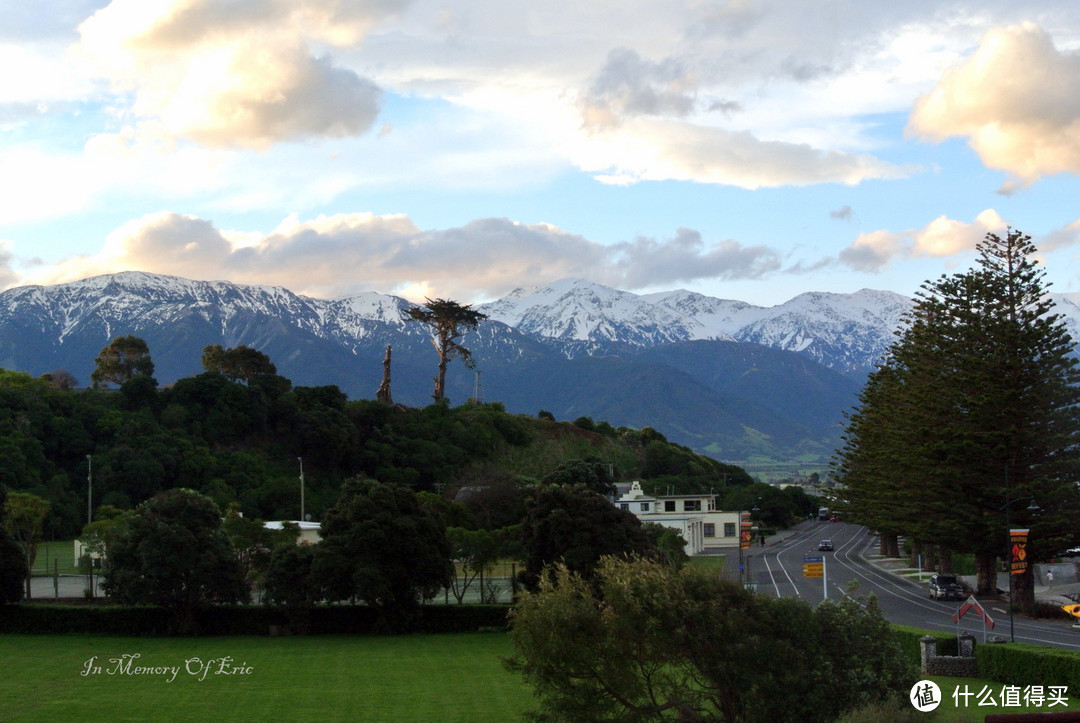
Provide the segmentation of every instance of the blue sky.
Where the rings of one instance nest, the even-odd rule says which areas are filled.
[[[1055,292],[1080,292],[1080,8],[1067,0],[1022,3],[930,0],[908,2],[598,1],[434,0],[54,0],[47,4],[0,3],[0,287],[59,282],[128,269],[291,288],[318,297],[370,291],[484,302],[516,289],[576,276],[638,293],[682,288],[771,307],[805,291],[885,289],[911,295],[923,281],[970,266],[978,239],[1011,225],[1033,235]]]

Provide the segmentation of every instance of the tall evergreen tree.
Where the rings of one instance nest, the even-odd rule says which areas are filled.
[[[451,300],[441,299],[426,299],[425,307],[411,307],[407,313],[411,319],[428,325],[434,333],[433,343],[439,356],[438,374],[435,379],[435,388],[432,396],[436,404],[445,401],[445,378],[449,360],[456,356],[460,357],[468,368],[473,368],[474,364],[469,350],[463,346],[458,341],[465,332],[476,328],[487,316],[468,305],[463,305]]]
[[[861,406],[850,416],[845,447],[838,452],[834,469],[848,487],[852,516],[884,530],[901,530],[918,541],[976,554],[979,592],[989,592],[995,587],[995,559],[1006,552],[1005,508],[1010,507],[1014,521],[1032,529],[1029,551],[1034,559],[1049,557],[1076,535],[1070,522],[1080,510],[1076,483],[1080,466],[1076,453],[1080,437],[1080,377],[1071,339],[1052,307],[1030,237],[1011,229],[1004,238],[989,233],[979,245],[976,268],[924,285],[888,361],[872,376],[860,399]],[[1034,605],[1031,570],[1014,581],[1023,607]],[[1026,519],[1017,502],[1034,497],[1047,514]]]

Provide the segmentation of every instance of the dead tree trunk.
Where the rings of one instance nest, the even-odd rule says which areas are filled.
[[[381,402],[388,404],[392,404],[391,389],[391,345],[386,346],[386,352],[383,364],[383,376],[381,384],[376,393],[376,399]]]

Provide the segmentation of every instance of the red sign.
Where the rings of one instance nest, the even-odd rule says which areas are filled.
[[[1026,549],[1029,529],[1010,529],[1010,546],[1011,556],[1010,573],[1014,575],[1024,573],[1028,566],[1028,559]]]
[[[953,617],[953,622],[958,623],[961,618],[968,612],[974,609],[987,627],[992,630],[995,624],[983,608],[973,596],[969,596],[968,600],[961,607]]]
[[[752,537],[752,522],[748,513],[742,513],[740,517],[740,549],[748,549],[751,547]]]

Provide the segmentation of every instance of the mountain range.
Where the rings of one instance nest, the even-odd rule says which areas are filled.
[[[509,412],[533,414],[545,409],[561,419],[588,417],[618,426],[652,426],[673,441],[762,474],[771,465],[821,472],[839,441],[844,415],[854,404],[867,371],[883,357],[913,300],[893,292],[863,290],[852,294],[806,293],[776,307],[763,307],[681,291],[638,295],[571,278],[533,289],[519,289],[496,301],[475,307],[489,318],[462,340],[476,361],[475,373],[456,360],[450,366],[446,387],[452,404],[472,398],[502,402]],[[58,285],[14,287],[0,294],[0,367],[40,374],[64,368],[86,384],[98,353],[114,337],[131,333],[147,341],[161,385],[201,372],[201,350],[209,344],[246,345],[262,350],[294,384],[309,386],[335,384],[352,398],[372,398],[381,381],[385,348],[391,345],[393,401],[416,407],[430,402],[437,359],[426,327],[408,319],[406,299],[372,292],[330,300],[302,296],[280,287],[243,285],[127,271]],[[1072,296],[1054,297],[1073,334],[1080,325],[1080,308]]]

